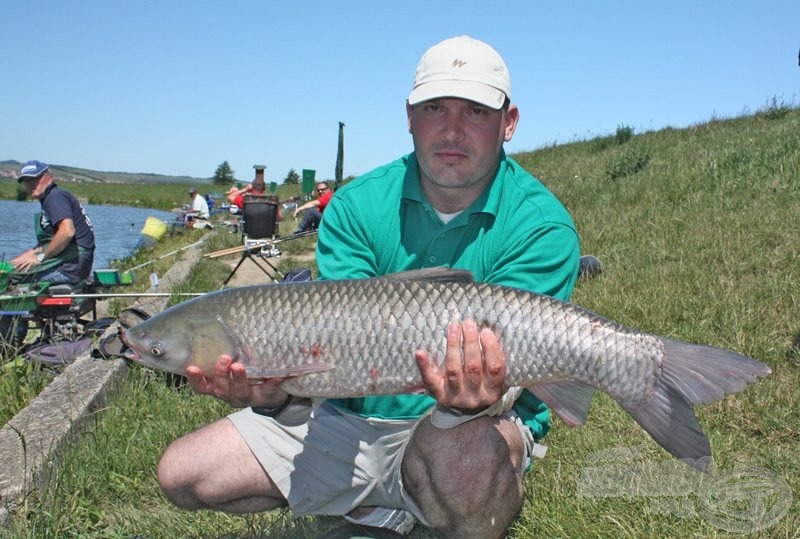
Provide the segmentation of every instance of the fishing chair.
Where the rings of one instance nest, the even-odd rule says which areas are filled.
[[[242,211],[242,230],[244,246],[240,259],[222,285],[224,288],[244,261],[248,258],[254,263],[273,281],[279,282],[278,276],[283,279],[283,275],[269,259],[280,256],[281,252],[277,247],[276,238],[279,230],[278,217],[278,197],[273,195],[245,195]],[[266,267],[257,260],[259,259],[264,263]]]

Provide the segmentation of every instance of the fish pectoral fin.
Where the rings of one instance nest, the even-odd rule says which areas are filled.
[[[285,368],[269,368],[253,366],[246,367],[246,371],[248,378],[280,378],[295,377],[303,375],[317,373],[330,370],[334,368],[331,364],[321,363],[309,363],[301,365],[284,367]]]
[[[575,427],[583,425],[586,420],[595,390],[593,386],[573,380],[562,381],[529,387],[528,390],[545,403],[570,426]]]

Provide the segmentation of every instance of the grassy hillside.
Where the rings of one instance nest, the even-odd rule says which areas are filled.
[[[745,531],[756,537],[796,537],[800,522],[800,351],[797,342],[800,331],[800,110],[775,106],[756,115],[637,135],[623,128],[614,135],[514,156],[562,199],[576,219],[584,252],[598,255],[605,267],[601,276],[579,283],[572,301],[629,326],[681,340],[733,349],[769,363],[774,373],[742,393],[696,410],[701,424],[710,437],[718,471],[700,484],[684,480],[683,468],[670,468],[672,461],[608,396],[596,397],[586,427],[571,429],[557,419],[548,438],[548,456],[536,464],[526,479],[526,503],[509,537],[739,537]],[[18,522],[14,537],[315,537],[335,519],[290,519],[284,511],[242,517],[210,512],[183,513],[166,502],[155,484],[155,466],[166,443],[229,411],[217,401],[165,386],[158,376],[134,370],[119,399],[98,416],[95,431],[69,452],[53,486],[26,501],[27,518]],[[429,537],[419,527],[412,537]],[[631,491],[638,482],[644,491]]]
[[[192,178],[187,176],[173,176],[143,173],[105,172],[51,164],[50,168],[58,184],[91,204],[132,206],[168,210],[187,202],[186,192],[190,186],[195,186],[203,193],[218,191],[209,179]],[[10,160],[0,162],[0,198],[14,200],[25,199],[23,188],[15,181],[21,164]]]
[[[189,202],[187,192],[189,187],[196,187],[202,194],[215,193],[224,195],[227,188],[212,184],[212,180],[195,178],[152,174],[102,172],[58,166],[50,166],[59,185],[91,204],[128,206],[168,210]],[[0,199],[16,200],[25,197],[24,192],[20,194],[22,188],[15,180],[20,165],[8,161],[0,164],[0,173],[5,172],[6,176],[0,176]],[[302,185],[278,185],[276,193],[282,201],[302,194]]]
[[[733,349],[769,363],[774,374],[739,395],[697,410],[702,426],[709,434],[717,464],[723,472],[755,467],[764,491],[744,480],[727,484],[728,494],[739,493],[739,502],[714,507],[702,492],[665,494],[659,496],[591,497],[584,487],[608,487],[587,482],[587,471],[606,462],[608,471],[624,454],[639,455],[622,472],[631,474],[636,464],[661,462],[665,455],[609,398],[597,399],[585,428],[572,431],[559,422],[548,440],[552,450],[527,482],[530,498],[514,536],[599,537],[655,537],[728,536],[724,531],[753,531],[756,537],[793,537],[800,528],[800,464],[796,458],[800,432],[800,241],[800,109],[770,109],[750,117],[708,122],[680,130],[671,129],[636,136],[621,145],[612,137],[550,148],[516,157],[564,201],[578,224],[583,252],[597,254],[605,264],[602,277],[579,284],[571,300],[632,327],[682,340]],[[773,520],[788,497],[791,512],[775,524]],[[725,490],[712,482],[706,494],[714,496]],[[777,488],[789,484],[793,495]]]
[[[210,178],[197,178],[186,176],[175,176],[150,173],[139,173],[99,171],[75,167],[51,164],[50,168],[54,175],[61,181],[89,183],[129,183],[133,184],[148,183],[181,183],[210,182]],[[19,170],[21,163],[14,160],[0,161],[0,177],[15,178]]]

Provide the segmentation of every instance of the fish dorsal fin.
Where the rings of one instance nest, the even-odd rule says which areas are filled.
[[[380,278],[385,279],[399,281],[416,281],[439,282],[451,282],[470,283],[474,282],[474,277],[471,271],[462,269],[450,268],[443,266],[432,268],[425,268],[400,272],[390,273]]]

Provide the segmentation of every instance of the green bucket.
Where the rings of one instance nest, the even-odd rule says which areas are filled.
[[[13,266],[8,262],[0,262],[0,293],[6,291],[10,282],[11,273],[13,272]]]

